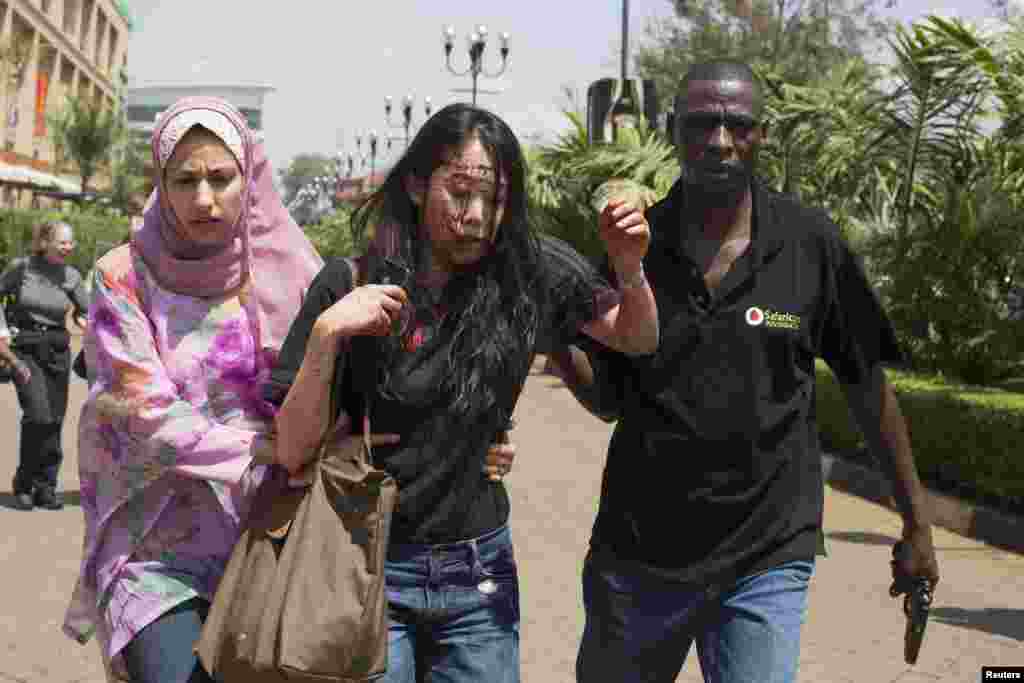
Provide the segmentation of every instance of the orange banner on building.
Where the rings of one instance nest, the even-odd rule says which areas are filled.
[[[34,137],[45,137],[47,132],[46,117],[46,103],[49,81],[49,75],[45,72],[39,71],[37,75],[35,110],[35,116]]]

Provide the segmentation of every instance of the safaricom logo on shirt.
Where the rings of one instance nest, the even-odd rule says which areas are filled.
[[[802,317],[789,313],[774,311],[770,309],[762,309],[755,306],[747,309],[745,316],[747,324],[755,327],[763,325],[768,328],[797,330],[800,326]]]

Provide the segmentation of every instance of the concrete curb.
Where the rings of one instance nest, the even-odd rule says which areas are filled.
[[[1024,554],[1024,518],[1012,516],[992,509],[928,490],[928,495],[933,511],[935,524],[955,533],[1013,552]],[[822,454],[823,473],[826,483],[836,489],[865,499],[895,511],[888,479],[880,472],[831,454]]]

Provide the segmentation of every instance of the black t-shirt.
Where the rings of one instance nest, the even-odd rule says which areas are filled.
[[[901,361],[893,329],[870,286],[861,265],[825,214],[755,185],[752,246],[737,261],[711,297],[698,267],[682,248],[686,198],[679,183],[667,198],[647,212],[654,237],[644,265],[658,302],[661,331],[660,350],[651,357],[631,358],[605,350],[590,350],[595,370],[621,415],[611,439],[592,544],[672,579],[698,583],[728,579],[798,559],[812,559],[818,544],[823,506],[823,485],[815,416],[815,357],[823,358],[843,382],[858,383],[877,363]]]
[[[404,352],[390,368],[394,391],[385,394],[376,389],[370,402],[371,430],[376,433],[398,433],[402,441],[395,446],[374,447],[375,462],[395,477],[399,487],[399,500],[390,534],[394,542],[444,543],[478,537],[506,523],[509,512],[509,499],[502,483],[490,481],[483,472],[486,451],[498,433],[469,437],[474,430],[454,425],[448,408],[452,398],[437,390],[448,367],[447,358],[451,345],[451,317],[443,326],[426,326],[427,335],[441,335],[432,343],[414,342],[419,325],[411,326]],[[562,241],[541,236],[535,294],[543,305],[538,337],[566,343],[579,334],[580,327],[617,304],[617,295],[593,267]],[[314,281],[285,342],[267,388],[267,398],[276,403],[282,402],[298,371],[313,324],[321,313],[351,290],[353,278],[347,261],[331,260]],[[354,388],[374,385],[358,378],[374,352],[370,338],[354,339],[350,352],[339,358],[335,382],[345,405],[350,406]],[[516,395],[503,397],[502,404],[514,407],[530,364],[523,363],[523,375],[506,384]],[[477,415],[485,423],[488,416]],[[390,397],[397,393],[403,400]]]

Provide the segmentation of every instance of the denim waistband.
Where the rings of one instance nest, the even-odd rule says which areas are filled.
[[[479,554],[481,550],[485,551],[495,547],[500,547],[511,543],[511,536],[509,526],[505,524],[478,537],[454,542],[437,544],[401,543],[388,544],[387,559],[394,561],[411,558],[419,555],[434,554],[454,554],[465,552],[475,556]]]

